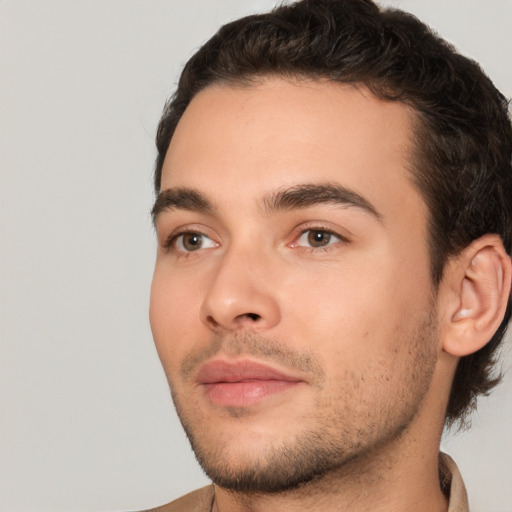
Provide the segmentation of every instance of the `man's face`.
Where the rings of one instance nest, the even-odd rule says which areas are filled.
[[[408,177],[412,115],[405,105],[379,101],[366,90],[324,82],[298,82],[270,79],[249,87],[214,86],[196,95],[179,123],[164,162],[161,198],[157,201],[156,224],[159,245],[151,297],[151,323],[157,349],[168,378],[177,410],[201,464],[215,483],[232,489],[274,491],[290,488],[385,447],[398,438],[416,418],[429,388],[437,357],[435,315],[426,236],[427,208]]]

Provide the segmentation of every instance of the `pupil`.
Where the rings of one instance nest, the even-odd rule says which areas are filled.
[[[330,234],[324,231],[311,231],[308,237],[309,244],[316,247],[323,246],[327,245],[329,243],[331,236]]]
[[[202,239],[202,235],[195,233],[191,233],[184,238],[184,247],[188,250],[196,250],[200,248],[201,243]]]

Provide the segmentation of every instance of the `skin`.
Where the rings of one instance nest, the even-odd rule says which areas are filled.
[[[439,486],[437,456],[448,393],[456,361],[441,349],[447,313],[431,283],[426,231],[428,210],[410,178],[410,138],[414,117],[403,104],[379,101],[364,89],[325,82],[292,82],[272,77],[249,87],[213,86],[197,94],[179,123],[164,162],[161,192],[180,190],[169,203],[161,202],[155,219],[159,245],[151,295],[150,319],[155,341],[179,414],[198,458],[216,485],[216,507],[222,512],[248,510],[344,510],[443,511],[448,506]],[[213,402],[196,379],[202,364],[218,358],[226,361],[260,361],[297,378],[300,383],[248,406],[226,407]],[[318,184],[344,187],[364,200],[364,205],[313,200],[310,204],[272,207],[272,200],[285,190]],[[201,194],[210,208],[188,201],[177,201],[184,188]],[[274,475],[273,493],[257,492],[257,487]],[[306,476],[311,459],[316,466],[316,477]],[[200,238],[184,237],[182,233],[198,233]],[[246,488],[235,482],[242,474]],[[285,481],[296,483],[285,491]],[[289,468],[301,468],[302,477]]]

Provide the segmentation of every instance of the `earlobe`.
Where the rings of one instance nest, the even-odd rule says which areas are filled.
[[[503,319],[510,295],[511,279],[511,259],[507,254],[499,237],[494,235],[485,235],[471,244],[449,265],[447,279],[452,280],[452,288],[456,293],[452,295],[453,306],[448,328],[443,339],[443,349],[454,356],[461,357],[476,352],[490,340],[499,326]]]

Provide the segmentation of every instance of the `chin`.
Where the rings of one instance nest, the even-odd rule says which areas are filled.
[[[297,488],[323,476],[334,470],[332,458],[325,453],[318,453],[311,455],[317,450],[304,446],[300,448],[296,446],[290,447],[283,446],[279,448],[271,445],[263,450],[259,447],[245,445],[243,450],[222,448],[203,450],[193,444],[193,448],[199,463],[212,482],[219,486],[236,492],[253,493],[280,493]]]

